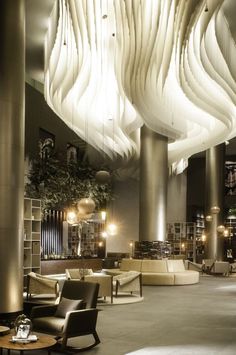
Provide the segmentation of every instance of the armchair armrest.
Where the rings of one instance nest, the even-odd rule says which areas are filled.
[[[31,319],[41,317],[49,316],[53,316],[55,313],[58,305],[44,305],[40,306],[36,306],[32,308],[30,316]]]
[[[66,316],[63,331],[67,338],[75,336],[79,335],[78,334],[78,333],[86,335],[87,334],[91,334],[91,332],[95,331],[97,319],[98,311],[100,310],[96,309],[81,309],[83,310],[79,310],[68,312]]]

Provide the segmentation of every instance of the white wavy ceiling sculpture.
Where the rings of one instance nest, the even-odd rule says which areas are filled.
[[[169,138],[169,164],[176,165],[194,154],[236,136],[236,109],[236,66],[235,29],[231,14],[236,14],[236,0],[207,0],[208,12],[205,11],[206,1],[194,0],[60,0],[53,14],[46,41],[45,76],[45,98],[54,111],[82,138],[97,149],[103,151],[114,159],[119,155],[126,161],[139,155],[139,129],[144,123],[155,131]]]

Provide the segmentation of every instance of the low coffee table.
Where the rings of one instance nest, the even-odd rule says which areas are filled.
[[[57,342],[52,336],[46,335],[38,335],[38,340],[34,342],[26,343],[14,343],[10,341],[12,339],[12,335],[11,333],[6,335],[0,336],[0,354],[2,355],[3,353],[3,349],[7,349],[8,351],[8,355],[10,355],[10,351],[12,350],[16,350],[20,351],[20,354],[23,355],[25,350],[26,351],[33,350],[38,350],[47,349],[49,355],[51,354],[50,347],[51,347],[57,343]]]

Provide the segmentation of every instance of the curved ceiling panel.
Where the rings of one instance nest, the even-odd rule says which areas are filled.
[[[169,164],[176,166],[193,154],[220,143],[236,135],[235,120],[236,67],[235,62],[236,52],[234,36],[236,31],[232,17],[236,10],[236,2],[232,0],[208,0],[209,11],[205,11],[205,1],[197,0],[122,0],[60,0],[54,11],[45,46],[45,98],[54,111],[81,137],[98,150],[103,151],[114,160],[119,155],[127,161],[139,155],[139,142],[135,133],[144,124],[160,134],[169,137]]]

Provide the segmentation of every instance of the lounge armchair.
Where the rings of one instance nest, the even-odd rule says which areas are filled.
[[[128,292],[132,293],[135,292],[139,292],[141,298],[142,296],[142,275],[140,272],[134,271],[129,271],[113,277],[113,282],[115,289],[115,295],[117,298],[118,292]]]
[[[107,295],[108,296],[109,296],[111,300],[111,303],[113,303],[113,276],[100,273],[95,273],[91,275],[86,275],[84,278],[85,281],[99,283],[100,287],[99,288],[99,292],[98,297],[104,297],[105,300]]]
[[[30,317],[33,325],[33,330],[43,333],[54,335],[59,341],[60,350],[64,351],[70,349],[67,345],[67,341],[69,338],[92,334],[94,338],[94,342],[83,348],[71,348],[77,351],[90,349],[100,343],[100,340],[96,331],[96,326],[98,311],[96,308],[99,288],[99,284],[80,281],[66,280],[62,289],[59,305],[45,306],[39,306],[33,307]]]
[[[101,273],[94,273],[92,269],[81,269],[77,268],[79,269],[67,269],[65,270],[66,274],[66,278],[69,280],[83,280],[89,282],[98,283],[99,285],[99,292],[98,297],[102,297],[106,298],[106,296],[112,297],[111,298],[111,304],[113,301],[113,295],[112,276],[103,274]]]
[[[185,262],[185,266],[187,270],[191,270],[196,271],[203,273],[204,267],[203,269],[204,265],[205,264],[202,264],[190,261],[191,260],[186,260]]]
[[[230,272],[231,272],[232,268],[229,262],[225,261],[215,261],[211,270],[211,274],[218,274],[220,275],[229,276]]]
[[[52,296],[56,299],[59,295],[59,285],[58,280],[54,279],[32,272],[30,272],[27,276],[27,285],[26,287],[27,299],[35,297],[39,298],[39,296],[44,297]]]
[[[206,274],[211,274],[211,272],[215,262],[215,259],[203,259],[202,264],[203,262],[203,272],[208,273]]]

